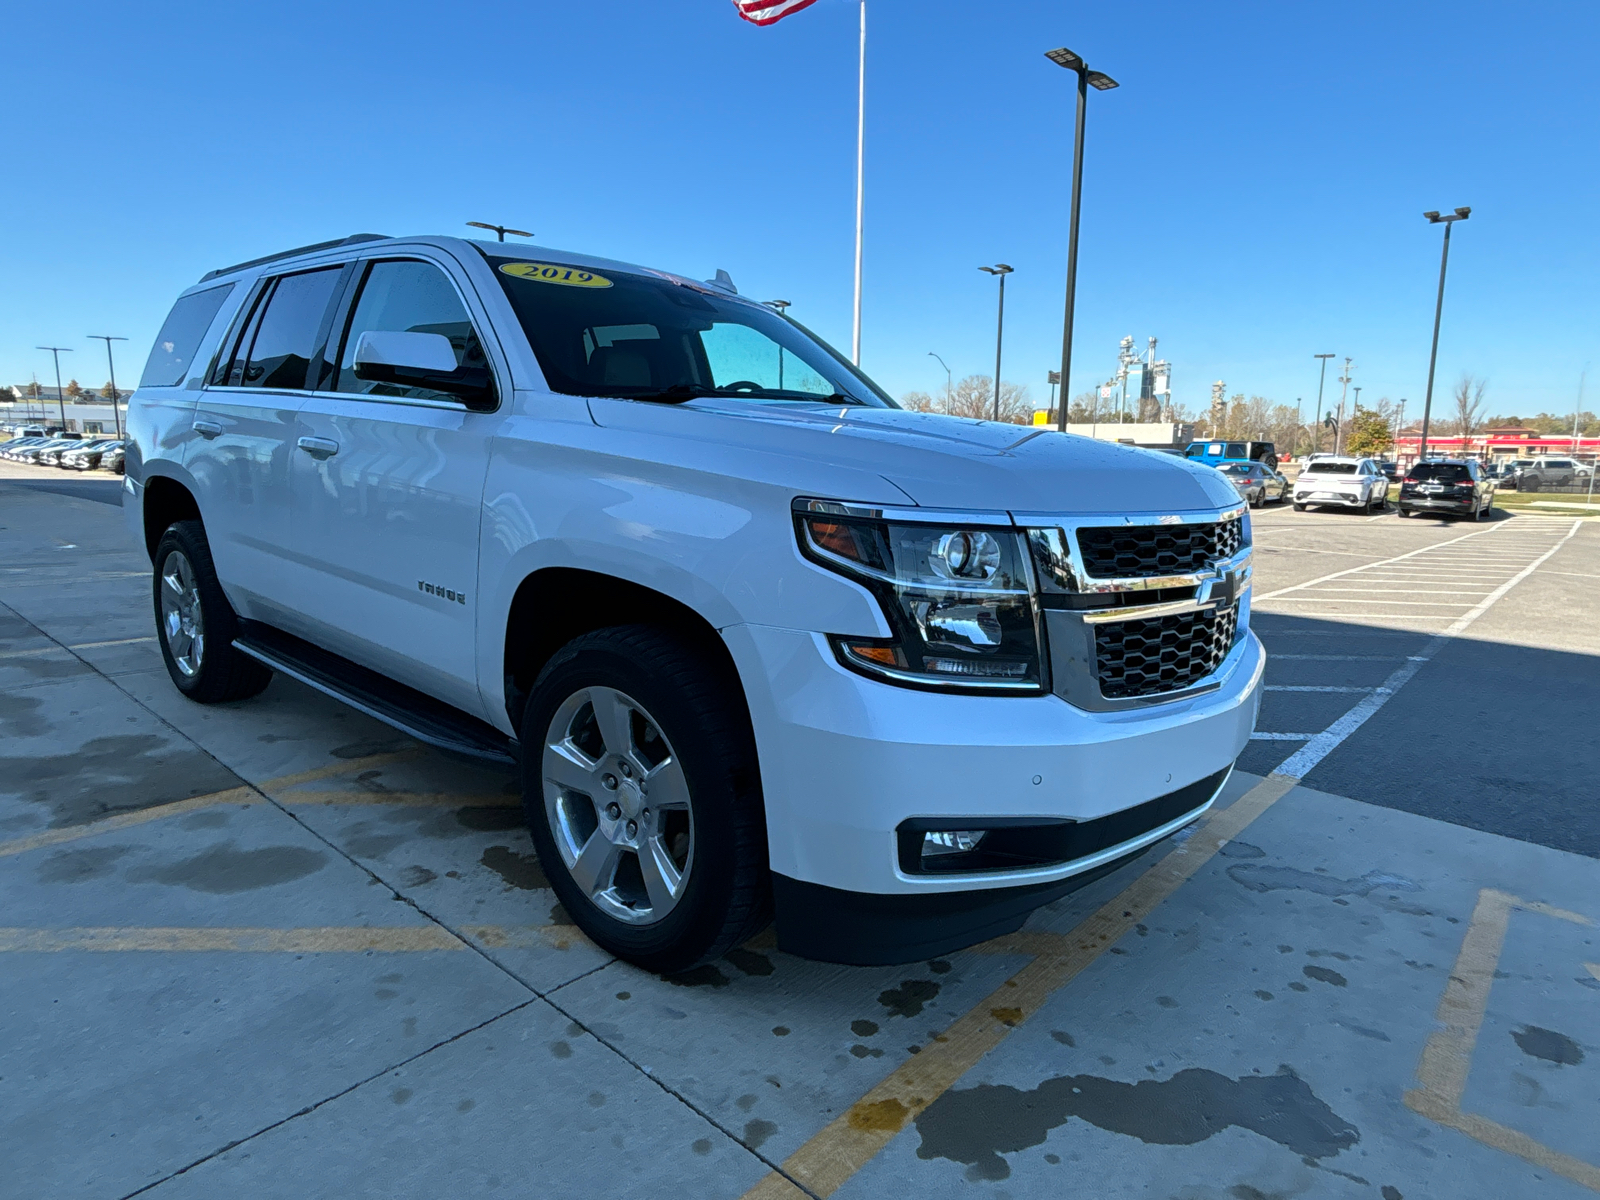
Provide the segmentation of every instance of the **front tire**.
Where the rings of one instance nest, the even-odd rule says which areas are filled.
[[[183,695],[199,703],[214,704],[244,699],[259,694],[270,683],[273,671],[233,647],[238,621],[218,581],[203,526],[198,520],[187,520],[170,525],[158,542],[154,560],[153,599],[160,649],[171,680]]]
[[[568,915],[588,937],[610,953],[657,973],[681,972],[720,956],[763,928],[772,915],[763,808],[754,740],[736,677],[680,638],[649,626],[619,626],[582,635],[557,652],[537,678],[524,713],[522,729],[524,813],[547,878]]]

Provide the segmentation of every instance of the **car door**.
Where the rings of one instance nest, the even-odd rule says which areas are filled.
[[[341,274],[340,266],[267,277],[259,285],[218,355],[218,361],[193,411],[194,439],[184,462],[198,489],[197,496],[218,576],[235,608],[245,617],[271,621],[282,610],[293,606],[298,573],[290,548],[289,468],[298,410],[305,400],[308,368]]]
[[[475,670],[478,549],[482,500],[492,439],[501,422],[493,400],[471,406],[447,392],[358,379],[353,361],[362,333],[423,332],[447,336],[461,366],[487,366],[481,309],[476,318],[466,302],[471,287],[442,260],[407,257],[363,261],[350,280],[325,352],[317,387],[303,405],[292,471],[294,544],[316,577],[301,601],[302,637],[478,716],[482,711]]]

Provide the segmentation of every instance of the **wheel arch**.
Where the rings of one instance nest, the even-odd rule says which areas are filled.
[[[153,563],[157,545],[163,533],[174,522],[191,519],[203,521],[199,506],[192,488],[177,478],[163,474],[147,475],[142,486],[142,531],[147,552]]]
[[[504,697],[506,714],[513,729],[520,731],[523,710],[539,672],[560,648],[582,634],[617,625],[651,625],[669,630],[699,649],[731,688],[748,723],[749,706],[735,661],[722,636],[709,620],[684,602],[644,585],[615,576],[577,568],[546,567],[529,574],[518,586],[508,610],[503,647]]]

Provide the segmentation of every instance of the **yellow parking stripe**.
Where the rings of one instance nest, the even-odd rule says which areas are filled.
[[[793,1200],[804,1195],[796,1181],[818,1197],[829,1197],[877,1155],[909,1122],[962,1077],[1013,1030],[1034,1015],[1053,994],[1089,966],[1215,856],[1222,847],[1298,783],[1296,778],[1273,774],[1231,805],[1207,818],[1181,847],[1169,853],[1067,935],[1015,934],[978,948],[992,952],[1036,953],[1035,958],[785,1160],[782,1173],[770,1172],[741,1200]]]
[[[238,787],[187,799],[118,814],[87,823],[57,828],[0,843],[0,858],[101,834],[214,806],[233,803],[247,804],[260,798],[254,788]]]
[[[521,806],[521,797],[502,793],[406,792],[328,790],[296,793],[292,795],[273,797],[288,807],[312,805],[387,805],[425,807],[469,807],[512,808]]]

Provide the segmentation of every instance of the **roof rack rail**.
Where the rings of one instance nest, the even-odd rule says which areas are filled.
[[[389,235],[369,233],[358,233],[341,238],[317,243],[279,252],[210,271],[201,278],[202,282],[248,268],[321,250],[329,249],[345,245],[388,239]]]

